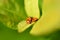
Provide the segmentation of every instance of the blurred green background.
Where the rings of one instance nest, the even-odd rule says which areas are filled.
[[[8,28],[0,22],[0,40],[60,40],[60,31],[53,32],[52,34],[45,36],[33,36],[29,34],[29,32],[31,28],[31,27],[26,30],[26,31],[22,33],[19,33],[15,30],[11,30],[13,29]]]
[[[17,26],[18,23],[19,23],[20,21],[25,20],[27,18],[27,15],[26,15],[25,9],[24,9],[24,0],[5,0],[5,1],[4,0],[2,1],[2,0],[0,0],[0,3],[1,5],[0,5],[0,40],[60,40],[60,31],[58,30],[56,32],[53,32],[53,33],[46,36],[33,36],[29,34],[29,32],[31,30],[32,26],[29,28],[25,32],[22,33],[18,33],[17,30],[15,30],[16,28],[15,27]],[[40,7],[42,5],[42,0],[39,0],[39,3],[38,3]],[[11,22],[11,24],[10,25],[7,25],[8,22]],[[13,27],[14,28],[14,30],[10,28],[10,27]],[[42,8],[40,10],[42,10]],[[3,1],[4,1],[4,2]],[[42,13],[42,12],[41,12]],[[9,27],[8,27],[9,26]]]

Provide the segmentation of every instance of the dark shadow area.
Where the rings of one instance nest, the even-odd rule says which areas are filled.
[[[43,0],[38,0],[38,3],[40,12],[40,16],[42,16],[42,6]]]

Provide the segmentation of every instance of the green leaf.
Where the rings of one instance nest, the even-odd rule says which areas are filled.
[[[21,21],[18,25],[18,32],[22,32],[26,30],[28,28],[33,24],[34,24],[34,22],[30,24],[26,24],[28,23],[25,21]]]
[[[24,6],[21,5],[25,2],[23,0],[20,4],[18,1],[14,0],[2,0],[4,1],[0,2],[4,4],[0,5],[0,12],[1,16],[0,14],[1,18],[0,16],[0,22],[1,20],[3,24],[12,29],[17,29],[17,25],[20,21],[25,20],[27,16],[24,9]],[[20,0],[20,1],[21,1],[22,0]],[[7,17],[4,17],[5,16]],[[4,20],[3,21],[3,19],[4,19]]]
[[[52,33],[54,31],[58,30],[60,27],[56,25],[59,23],[59,19],[60,11],[59,12],[60,8],[60,1],[58,0],[43,0],[42,12],[42,16],[34,25],[31,31],[30,32],[31,34],[36,35],[43,35]]]
[[[28,16],[29,17],[33,17],[40,18],[40,11],[38,5],[38,0],[26,0],[24,1],[25,7],[26,12]]]

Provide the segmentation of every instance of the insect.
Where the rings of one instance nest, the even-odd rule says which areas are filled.
[[[38,19],[37,18],[29,17],[26,19],[27,24],[31,24],[32,22],[36,22]]]
[[[36,18],[32,18],[32,22],[35,22],[39,19]]]
[[[32,21],[32,17],[28,17],[26,20],[27,24],[30,24]]]

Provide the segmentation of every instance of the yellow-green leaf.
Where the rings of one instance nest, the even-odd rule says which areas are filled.
[[[40,16],[40,12],[38,6],[38,0],[24,0],[25,8],[26,12],[29,18],[30,15],[30,17],[34,17],[39,18]]]
[[[33,27],[31,31],[29,32],[34,35],[39,35],[48,34],[58,29],[59,27],[57,25],[59,21],[60,10],[59,12],[60,8],[60,1],[58,0],[43,0],[42,12],[42,16],[38,21]],[[58,2],[57,3],[57,1],[58,1]]]
[[[27,24],[26,21],[22,21],[18,24],[17,28],[18,26],[18,32],[22,32],[26,30],[28,28],[33,24],[35,23]]]

